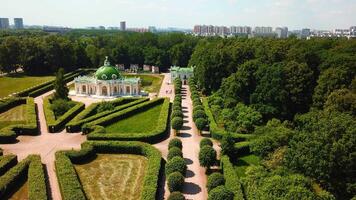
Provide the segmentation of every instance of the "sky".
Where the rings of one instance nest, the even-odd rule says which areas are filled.
[[[216,25],[223,25],[228,26],[235,25],[262,26],[286,26],[290,29],[296,29],[307,28],[329,30],[336,28],[348,28],[351,26],[356,26],[356,0],[0,0],[0,17],[9,17],[12,24],[14,17],[23,17],[25,25],[48,25],[65,26],[75,28],[79,28],[91,26],[119,26],[120,21],[126,21],[127,27],[140,27],[155,26],[159,28],[171,27],[190,28],[197,24]]]

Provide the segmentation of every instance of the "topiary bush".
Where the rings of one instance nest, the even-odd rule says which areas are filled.
[[[173,147],[177,147],[181,149],[182,149],[183,145],[182,147],[182,143],[181,140],[177,138],[174,138],[170,140],[168,147],[170,149]]]
[[[201,131],[206,127],[208,122],[207,121],[205,118],[197,118],[195,121],[196,126],[199,131]]]
[[[174,117],[171,122],[172,124],[172,128],[176,130],[181,130],[183,126],[183,118],[179,117]]]
[[[201,148],[207,145],[207,146],[211,146],[212,148],[213,144],[214,143],[210,140],[212,139],[207,138],[203,138],[200,142],[200,148]]]
[[[185,200],[185,199],[184,195],[180,192],[177,191],[175,192],[170,193],[170,197],[169,195],[168,200]]]
[[[193,120],[195,121],[199,118],[206,118],[206,115],[204,111],[202,110],[198,110],[195,112],[193,112]]]
[[[172,114],[171,115],[172,120],[174,117],[178,117],[183,118],[183,116],[184,116],[182,111],[180,110],[173,110]]]
[[[223,175],[220,173],[216,172],[209,175],[207,183],[207,186],[208,192],[217,187],[225,184],[225,180]]]
[[[209,192],[208,200],[233,200],[234,198],[234,194],[224,186],[219,186],[213,189]]]
[[[185,174],[186,172],[187,167],[185,161],[182,157],[174,157],[166,163],[165,170],[166,175],[168,175],[174,172],[180,172],[181,174]]]
[[[169,174],[167,180],[167,184],[170,192],[178,191],[182,191],[183,186],[184,182],[184,176],[179,172],[172,172],[174,173]]]
[[[204,146],[200,149],[199,156],[199,160],[200,164],[202,167],[206,167],[208,169],[216,163],[216,158],[217,154],[215,150],[210,146]]]
[[[177,156],[179,157],[183,157],[182,150],[180,148],[176,147],[171,147],[173,148],[170,148],[167,156],[167,160],[171,160],[172,158]]]

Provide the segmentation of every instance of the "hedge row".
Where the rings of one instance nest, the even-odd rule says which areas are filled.
[[[54,113],[52,109],[51,108],[50,95],[43,100],[43,107],[47,125],[47,128],[49,132],[53,133],[61,130],[64,126],[67,123],[75,116],[85,108],[85,104],[80,102],[76,102],[74,101],[76,105],[69,110],[64,114],[57,119],[56,118]]]
[[[205,129],[208,124],[207,117],[203,106],[201,101],[197,86],[196,87],[196,82],[194,78],[195,77],[190,77],[188,82],[190,89],[191,93],[191,97],[193,104],[193,120],[198,130],[201,131]]]
[[[166,166],[165,167],[165,171],[167,179],[167,184],[170,192],[181,191],[182,191],[184,182],[184,176],[186,172],[187,168],[187,166],[183,157],[182,150],[182,142],[178,138],[174,138],[170,140],[168,147],[169,152],[168,153]]]
[[[24,104],[25,102],[23,98],[11,97],[12,98],[0,99],[0,113],[3,112],[4,112],[12,108],[21,104]]]
[[[18,135],[33,135],[38,134],[37,119],[35,103],[33,98],[27,97],[29,98],[20,98],[19,102],[24,103],[26,103],[26,122],[23,124],[15,124],[7,126],[0,130],[0,143],[11,143],[16,141],[17,134]],[[12,104],[15,105],[17,104]]]
[[[234,193],[234,200],[244,200],[242,188],[242,184],[239,180],[239,178],[236,173],[232,163],[230,161],[228,156],[224,155],[225,156],[222,156],[220,161],[221,167],[225,180],[225,186]]]
[[[30,200],[44,200],[48,199],[47,196],[47,191],[45,178],[43,169],[41,161],[39,155],[30,155],[25,159],[20,162],[15,166],[8,170],[4,175],[0,177],[0,196],[4,196],[8,194],[12,190],[17,187],[21,179],[28,177],[29,197]]]
[[[93,155],[95,153],[111,153],[134,154],[142,155],[148,158],[148,164],[143,183],[143,188],[141,198],[143,200],[149,200],[156,199],[158,183],[160,176],[161,163],[162,161],[160,152],[149,144],[139,142],[111,141],[89,141],[82,144],[82,150],[78,151],[62,151],[56,153],[56,171],[63,200],[70,200],[75,199],[77,200],[86,199],[86,197],[75,170],[72,163],[81,162]]]
[[[177,131],[181,130],[183,126],[183,118],[184,116],[182,110],[182,97],[181,93],[182,87],[182,82],[180,78],[176,78],[174,81],[174,87],[175,95],[173,103],[173,110],[171,116],[171,125],[173,130]]]
[[[0,159],[0,176],[1,176],[7,172],[8,170],[17,164],[17,156],[15,155],[4,155],[6,156],[1,156]]]
[[[89,107],[79,114],[72,120],[66,125],[66,128],[67,132],[78,132],[82,129],[83,124],[88,123],[114,113],[125,109],[139,104],[145,102],[149,100],[148,98],[120,98],[120,99],[116,101],[117,100],[114,101],[116,106],[115,109],[102,112],[93,115],[100,104],[101,103],[96,103],[89,106]]]
[[[4,155],[3,154],[3,149],[0,148],[0,156]]]
[[[105,117],[99,119],[95,121],[91,122],[87,125],[92,132],[89,133],[87,137],[88,140],[122,140],[126,141],[135,140],[145,142],[154,143],[161,140],[166,137],[167,133],[169,116],[170,107],[170,103],[168,98],[160,98],[153,100],[139,104]],[[152,131],[148,132],[132,133],[123,134],[109,133],[105,133],[105,129],[101,126],[104,126],[125,118],[129,117],[137,113],[142,112],[151,108],[162,103],[163,103],[157,124],[156,128]]]
[[[226,135],[229,133],[222,128],[218,127],[218,126],[214,118],[209,106],[208,102],[206,98],[203,98],[203,105],[207,116],[209,121],[209,128],[211,136],[215,139],[220,140]],[[254,135],[252,134],[247,134],[231,133],[230,135],[234,138],[235,142],[244,141],[254,137]]]
[[[244,155],[250,153],[250,141],[241,141],[243,142],[238,142],[234,144],[234,146],[236,150],[239,155]]]

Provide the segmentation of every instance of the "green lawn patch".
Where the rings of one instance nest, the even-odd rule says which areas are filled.
[[[26,104],[22,104],[20,105],[10,109],[7,111],[0,114],[0,129],[1,129],[7,126],[15,124],[21,124],[25,123],[26,119]]]
[[[75,169],[78,175],[84,191],[88,199],[116,199],[120,200],[129,199],[140,199],[143,187],[143,182],[148,161],[146,157],[141,155],[125,154],[97,154],[97,157],[91,162],[83,164],[75,165]]]
[[[136,133],[143,132],[152,131],[156,128],[160,113],[161,112],[162,104],[158,104],[160,105],[156,105],[148,110],[145,111],[132,116],[121,120],[106,127],[105,128],[107,133]]]
[[[164,76],[162,75],[144,74],[123,74],[124,77],[137,77],[141,78],[141,89],[149,93],[159,93],[162,83]]]
[[[252,165],[259,165],[260,163],[260,158],[257,156],[253,154],[248,155],[244,156],[238,158],[234,163],[234,167],[236,172],[239,177],[244,177],[247,167],[248,167]]]
[[[0,89],[1,87],[0,94],[0,98],[5,97],[13,93],[18,92],[23,90],[40,84],[49,81],[54,80],[54,76],[28,76],[21,73],[20,74],[16,74],[5,76],[0,77]]]

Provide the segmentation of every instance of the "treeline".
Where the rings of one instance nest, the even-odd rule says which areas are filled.
[[[82,30],[75,30],[62,35],[57,35],[47,34],[39,31],[5,32],[0,32],[0,70],[4,72],[11,72],[21,67],[27,74],[50,74],[63,67],[66,71],[71,71],[78,68],[93,67],[98,67],[103,63],[105,56],[109,56],[110,60],[113,64],[125,64],[126,67],[130,64],[137,64],[141,65],[146,64],[160,66],[161,70],[165,70],[172,65],[187,66],[191,55],[197,43],[198,38],[178,33],[164,34],[140,33],[130,33],[113,31],[105,32]]]

